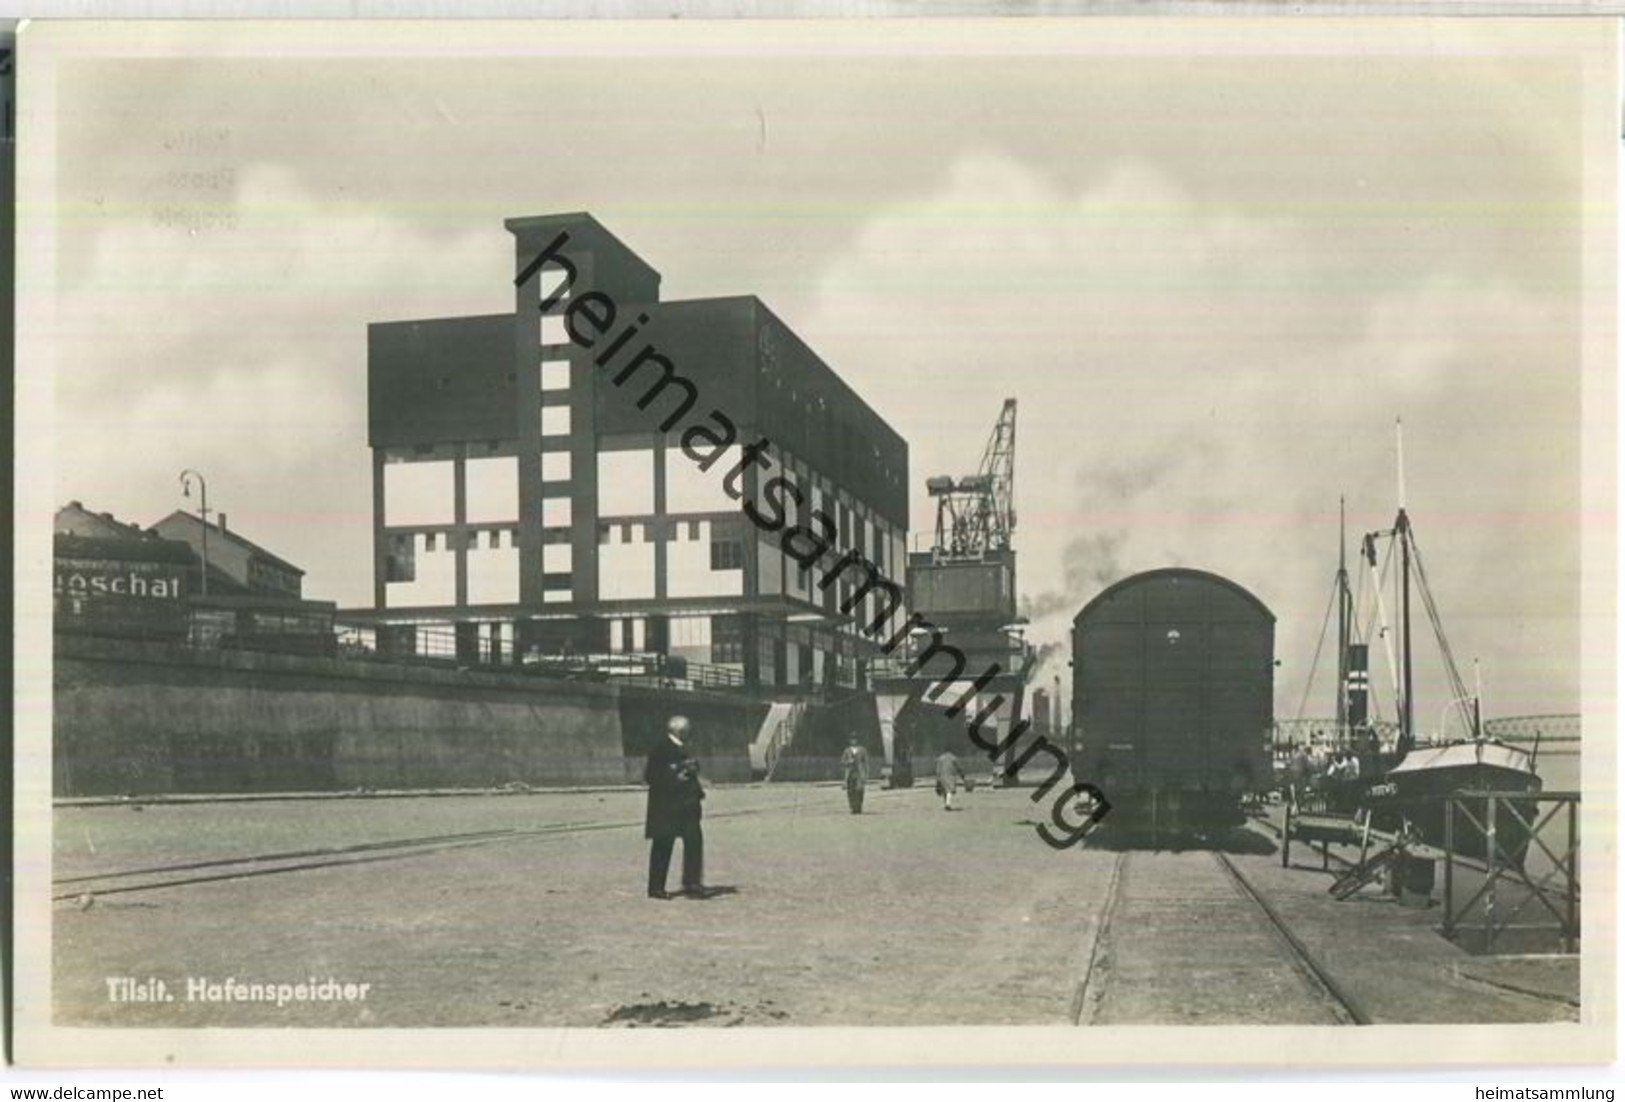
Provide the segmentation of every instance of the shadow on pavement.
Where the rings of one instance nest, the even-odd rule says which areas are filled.
[[[738,894],[739,890],[737,886],[717,885],[683,892],[679,894],[681,898],[697,900],[706,900]]]

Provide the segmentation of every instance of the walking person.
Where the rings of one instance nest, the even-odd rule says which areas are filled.
[[[682,894],[704,898],[706,891],[703,881],[703,835],[701,827],[701,804],[705,794],[699,778],[699,764],[687,751],[690,725],[686,716],[671,716],[665,734],[657,740],[648,753],[644,779],[649,788],[646,813],[645,837],[651,841],[648,881],[649,898],[670,899],[666,884],[674,845],[679,838],[683,842]]]
[[[965,774],[955,754],[950,750],[945,750],[937,759],[936,766],[937,777],[935,790],[944,801],[944,810],[949,811],[955,810],[952,797],[957,793],[960,783],[965,780]]]
[[[844,784],[851,813],[860,815],[863,807],[867,777],[868,756],[857,735],[852,735],[841,759]]]

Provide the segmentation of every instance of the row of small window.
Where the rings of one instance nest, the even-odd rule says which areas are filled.
[[[645,543],[663,540],[669,542],[700,541],[703,521],[667,521],[600,523],[598,527],[598,542],[602,545],[613,543]],[[462,547],[468,550],[518,548],[519,532],[511,529],[492,529],[467,532],[423,533],[421,549],[426,552],[450,552]],[[744,565],[743,540],[722,530],[711,533],[712,569],[742,569]],[[571,542],[571,530],[567,527],[547,527],[542,532],[542,544],[567,544]],[[409,556],[414,549],[414,537],[409,534],[391,536],[392,552]]]
[[[256,559],[249,562],[248,569],[248,581],[251,587],[274,589],[296,594],[300,593],[301,583],[298,575],[283,569],[265,564]]]
[[[386,464],[418,461],[427,458],[454,459],[461,457],[476,458],[499,454],[504,446],[501,440],[478,441],[435,444],[416,444],[411,447],[409,456],[405,448],[390,448],[384,450],[384,460]]]
[[[618,523],[601,523],[598,527],[598,541],[600,545],[684,541],[685,529],[688,542],[700,541],[700,522],[659,521],[651,523],[624,522]],[[710,570],[717,571],[743,569],[745,564],[744,542],[737,536],[722,532],[713,532],[710,541]]]
[[[451,552],[461,547],[470,550],[518,549],[519,532],[514,529],[491,529],[466,532],[422,533],[422,550],[426,552]],[[543,528],[541,543],[548,545],[567,544],[571,542],[571,530],[567,527]],[[398,534],[391,537],[391,553],[410,556],[415,549],[414,536],[410,534]]]
[[[644,522],[630,521],[600,522],[598,526],[599,543],[670,542],[696,542],[706,537],[706,529],[709,524],[711,539],[738,539],[736,525],[700,520],[681,521],[669,519]]]
[[[385,581],[391,584],[412,584],[419,581],[417,563],[409,552],[404,554],[392,553],[386,558]],[[555,570],[543,573],[543,589],[552,592],[572,589],[572,574],[569,570],[559,571]],[[447,587],[451,584],[450,575],[440,574],[439,578]]]
[[[517,530],[492,529],[488,531],[474,531],[466,533],[426,533],[423,537],[423,550],[427,552],[442,551],[453,551],[460,545],[471,550],[485,549],[518,548],[518,534]],[[409,547],[412,536],[393,536],[393,542]]]

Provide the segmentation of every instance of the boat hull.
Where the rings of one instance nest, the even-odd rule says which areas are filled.
[[[1531,770],[1529,755],[1521,749],[1494,743],[1466,743],[1414,751],[1387,773],[1383,783],[1373,786],[1369,794],[1374,823],[1382,830],[1397,830],[1408,824],[1424,843],[1442,849],[1448,848],[1467,859],[1522,867],[1531,841],[1530,829],[1538,806],[1534,799],[1517,799],[1518,795],[1537,796],[1541,790],[1541,779]],[[1452,798],[1491,792],[1508,798],[1499,805],[1493,823],[1498,854],[1492,853],[1487,835],[1490,801],[1481,797],[1459,801],[1452,824],[1446,825]]]

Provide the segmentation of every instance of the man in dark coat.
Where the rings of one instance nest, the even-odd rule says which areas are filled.
[[[645,837],[651,840],[648,893],[651,898],[670,899],[666,884],[674,844],[680,837],[683,843],[683,893],[692,896],[703,896],[703,836],[701,828],[701,801],[705,798],[697,763],[689,754],[686,746],[690,723],[684,716],[673,716],[668,722],[667,732],[656,741],[649,751],[644,778],[649,787],[646,816]]]

